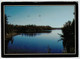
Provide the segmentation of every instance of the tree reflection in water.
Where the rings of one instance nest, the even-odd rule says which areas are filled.
[[[13,37],[6,39],[5,42],[5,53],[7,53],[8,48],[8,44],[10,40],[12,45],[13,43]]]
[[[51,33],[51,30],[47,30],[45,31],[44,31],[36,33],[22,33],[22,36],[26,35],[24,36],[29,36],[33,37],[37,35],[40,35],[44,33]],[[8,49],[8,42],[9,44],[10,40],[12,45],[14,40],[13,37],[10,38],[6,39],[5,42],[5,53],[7,53]],[[48,46],[48,54],[50,52],[50,48]]]
[[[33,37],[37,35],[40,35],[42,33],[23,33],[20,35],[25,36],[32,36]]]
[[[40,32],[28,33],[22,33],[22,36],[25,36],[23,35],[28,36],[32,36],[32,37],[43,34],[44,33],[51,33],[51,30],[48,30]]]

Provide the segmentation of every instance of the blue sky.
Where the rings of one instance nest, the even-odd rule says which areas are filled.
[[[62,25],[66,23],[65,22],[69,21],[68,20],[72,21],[74,17],[73,12],[74,14],[74,5],[49,5],[45,6],[41,5],[43,6],[5,6],[5,7],[4,11],[7,16],[11,16],[12,17],[8,17],[8,22],[9,24],[20,25],[26,25],[31,24],[40,25],[44,25],[44,26],[48,25],[52,27],[60,27],[64,26]]]

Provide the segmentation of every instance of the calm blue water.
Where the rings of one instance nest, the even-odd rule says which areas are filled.
[[[8,48],[7,52],[10,53],[49,53],[47,52],[54,53],[62,53],[63,49],[63,45],[62,41],[57,41],[61,39],[60,35],[57,35],[59,34],[57,33],[62,34],[61,30],[53,30],[49,33],[32,33],[24,34],[24,33],[14,36],[11,41],[10,40],[8,44]]]

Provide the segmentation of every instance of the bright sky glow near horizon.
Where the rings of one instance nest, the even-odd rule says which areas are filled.
[[[9,24],[20,25],[27,25],[32,24],[37,25],[41,25],[45,26],[48,25],[52,27],[61,27],[64,25],[62,24],[66,24],[64,23],[68,21],[68,20],[72,21],[74,17],[74,14],[73,16],[75,6],[73,5],[53,5],[49,6],[51,5],[47,6],[49,5],[45,6],[43,5],[41,6],[5,6],[5,7],[4,11],[7,16],[11,16],[12,17],[8,17],[8,20]]]

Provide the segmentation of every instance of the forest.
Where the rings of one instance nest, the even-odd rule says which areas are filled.
[[[19,33],[42,33],[51,32],[48,30],[56,29],[51,27],[52,26],[39,26],[31,24],[32,25],[18,25],[8,24],[8,18],[5,14],[5,22],[6,20],[5,24],[6,28],[5,26],[6,30],[6,38],[7,38]]]
[[[62,27],[62,31],[63,35],[61,35],[63,41],[64,49],[65,47],[67,51],[65,52],[70,53],[74,53],[75,51],[75,21],[74,18],[72,22],[70,21],[69,21],[65,23],[63,29]]]

